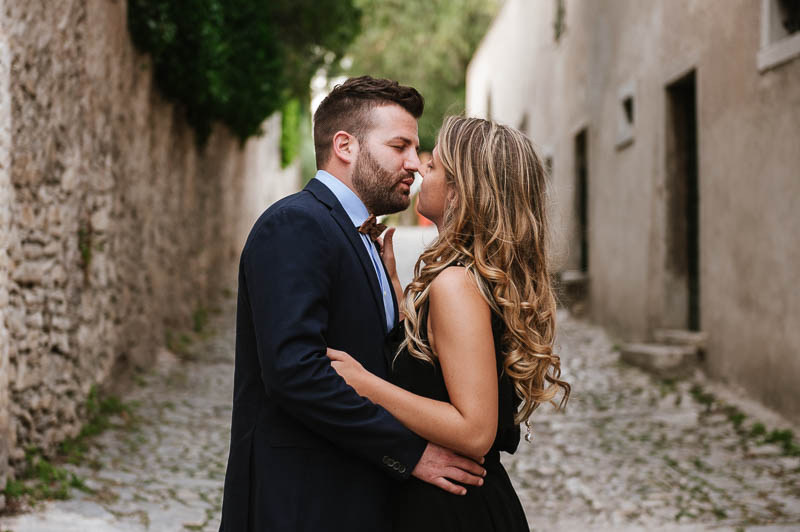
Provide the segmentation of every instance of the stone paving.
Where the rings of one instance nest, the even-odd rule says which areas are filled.
[[[89,532],[112,531],[127,532],[218,531],[220,509],[229,438],[232,389],[235,306],[230,299],[221,311],[211,319],[210,329],[215,332],[206,341],[196,343],[187,359],[179,359],[165,350],[160,353],[155,367],[149,372],[136,378],[137,382],[123,400],[136,402],[135,414],[140,420],[132,430],[109,430],[96,438],[86,461],[98,468],[66,466],[87,479],[86,484],[96,492],[92,496],[73,489],[73,499],[47,503],[30,513],[10,518],[0,517],[0,531],[27,532]]]
[[[563,530],[800,530],[800,457],[788,457],[778,445],[762,443],[765,437],[752,435],[754,425],[764,422],[767,429],[787,428],[786,422],[753,402],[737,398],[731,391],[704,381],[701,375],[687,381],[660,381],[639,370],[622,364],[612,343],[604,331],[560,312],[558,350],[562,357],[563,375],[574,387],[566,413],[557,413],[547,405],[532,417],[533,443],[522,442],[516,455],[503,459],[525,507],[533,531]]]
[[[785,456],[781,448],[751,434],[754,423],[763,421],[767,429],[787,428],[777,416],[697,376],[693,381],[662,382],[639,370],[621,364],[611,339],[600,329],[561,312],[557,350],[562,356],[564,376],[574,387],[566,414],[545,406],[533,416],[533,444],[521,443],[517,454],[503,458],[522,501],[533,530],[627,531],[631,530],[800,530],[800,458]],[[26,532],[165,531],[217,531],[229,433],[234,333],[234,302],[229,299],[209,325],[217,333],[194,345],[189,358],[179,360],[164,350],[150,372],[137,378],[137,383],[125,396],[126,401],[137,401],[140,420],[133,430],[111,430],[97,437],[86,460],[99,468],[67,466],[85,478],[96,494],[73,491],[73,499],[46,503],[21,516],[0,517],[0,531]],[[429,241],[432,234],[415,232],[397,241]],[[726,399],[710,400],[709,390]]]

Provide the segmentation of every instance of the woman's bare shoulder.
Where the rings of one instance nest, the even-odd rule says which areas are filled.
[[[450,312],[459,312],[463,305],[464,310],[488,310],[489,306],[480,293],[472,275],[464,266],[452,266],[441,271],[431,283],[430,294],[431,307],[445,308]]]

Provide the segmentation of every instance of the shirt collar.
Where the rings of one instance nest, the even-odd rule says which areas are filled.
[[[358,196],[340,180],[324,170],[318,170],[315,176],[315,178],[326,186],[334,195],[340,203],[351,220],[356,226],[360,226],[369,217],[369,213],[366,207]]]

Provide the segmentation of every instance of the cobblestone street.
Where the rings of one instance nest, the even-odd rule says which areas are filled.
[[[699,375],[694,381],[660,381],[641,371],[621,363],[610,339],[601,329],[559,313],[558,351],[562,357],[563,374],[574,389],[565,415],[544,406],[532,419],[533,444],[521,443],[518,452],[504,461],[521,498],[532,530],[676,530],[800,530],[800,457],[785,456],[781,446],[763,443],[764,436],[754,436],[764,429],[786,428],[774,414],[749,401],[736,399],[730,392],[705,382]]]
[[[187,360],[179,359],[163,350],[153,370],[135,379],[136,383],[123,400],[136,403],[135,414],[140,419],[131,430],[110,430],[97,437],[86,459],[93,467],[69,468],[87,479],[86,484],[96,492],[92,496],[72,489],[73,499],[48,503],[31,513],[11,518],[0,518],[0,530],[17,532],[184,531],[217,531],[229,440],[232,382],[235,304],[231,298],[222,310],[211,318],[209,339],[193,346]]]
[[[678,382],[660,381],[639,370],[621,364],[611,339],[600,329],[560,313],[558,351],[562,355],[564,377],[573,384],[573,395],[565,415],[544,407],[533,416],[533,444],[521,443],[517,454],[504,460],[520,495],[533,530],[731,530],[800,530],[800,458],[787,456],[780,444],[762,443],[771,430],[789,428],[757,405],[732,399],[733,394],[698,379]],[[0,519],[2,532],[187,531],[217,531],[228,443],[232,381],[234,307],[231,299],[211,318],[209,339],[194,344],[185,360],[163,352],[153,370],[138,378],[123,400],[137,402],[136,415],[142,420],[131,430],[111,430],[97,437],[85,461],[96,467],[69,468],[85,478],[94,495],[73,490],[71,500],[45,503],[30,513]],[[418,253],[417,249],[401,245],[400,254]],[[422,241],[415,234],[400,241]]]

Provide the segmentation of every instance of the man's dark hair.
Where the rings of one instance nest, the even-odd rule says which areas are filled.
[[[356,137],[361,143],[371,127],[370,111],[377,107],[390,104],[397,104],[418,119],[422,114],[424,106],[424,98],[414,87],[402,86],[398,82],[386,79],[377,79],[370,76],[362,76],[348,79],[343,83],[336,86],[321,103],[314,114],[314,139],[317,167],[321,168],[328,160],[331,153],[333,137],[337,131],[345,131]]]

